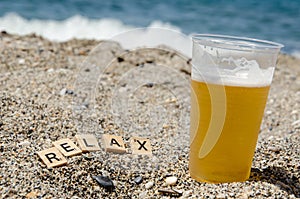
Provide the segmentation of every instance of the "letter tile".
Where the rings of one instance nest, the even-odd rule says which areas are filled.
[[[47,166],[49,168],[50,168],[67,164],[67,161],[57,148],[53,147],[52,148],[46,149],[36,153],[38,154],[38,155]]]
[[[103,142],[104,146],[106,152],[123,153],[126,153],[126,149],[124,143],[124,142],[121,136],[112,135],[108,134],[104,134],[102,137]]]
[[[132,154],[149,155],[153,154],[152,153],[152,149],[150,140],[146,138],[136,137],[132,137],[130,140],[130,145],[132,150]]]
[[[69,157],[67,156],[71,156],[75,155],[80,154],[82,153],[81,149],[80,149],[68,138],[64,138],[66,139],[63,139],[53,142],[53,144],[63,155]]]
[[[77,142],[82,151],[84,152],[99,151],[100,149],[97,139],[94,134],[79,134],[75,136]]]

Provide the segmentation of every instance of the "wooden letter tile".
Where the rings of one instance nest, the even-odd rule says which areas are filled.
[[[64,157],[59,151],[57,148],[53,147],[52,148],[46,149],[42,151],[36,153],[38,154],[38,155],[43,161],[47,166],[49,168],[63,165],[67,164],[67,160]]]
[[[97,151],[101,150],[100,149],[96,136],[92,134],[80,134],[75,136],[77,142],[79,146],[83,152]]]
[[[130,140],[130,145],[132,150],[132,154],[149,155],[153,154],[152,153],[152,149],[150,140],[146,138],[136,137],[132,137]]]
[[[62,139],[55,142],[53,142],[53,145],[65,156],[71,156],[75,155],[80,154],[82,153],[81,149],[78,148],[70,139],[66,138],[67,139]]]
[[[125,146],[123,140],[121,136],[117,136],[108,134],[104,134],[102,137],[104,146],[106,152],[123,153],[127,152],[126,151]]]

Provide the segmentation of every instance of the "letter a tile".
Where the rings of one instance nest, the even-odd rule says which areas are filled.
[[[136,137],[132,137],[130,140],[130,145],[132,150],[132,154],[149,155],[153,154],[152,153],[152,149],[150,140],[146,138]]]
[[[126,151],[125,146],[123,140],[121,136],[117,136],[108,134],[104,134],[102,137],[103,142],[104,146],[106,152],[123,153],[127,152]]]
[[[70,139],[66,138],[64,139],[62,139],[55,142],[53,142],[53,144],[63,155],[69,157],[67,156],[71,156],[75,155],[80,154],[82,153],[81,149],[78,148]]]
[[[97,139],[94,134],[80,134],[75,136],[77,142],[82,151],[84,152],[99,151],[100,149]]]
[[[57,148],[53,147],[52,148],[46,149],[42,151],[36,153],[38,154],[38,155],[47,166],[49,168],[63,165],[67,164],[67,160],[64,157],[59,151]]]

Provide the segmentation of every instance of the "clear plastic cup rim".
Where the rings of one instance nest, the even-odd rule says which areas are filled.
[[[192,34],[191,36],[194,43],[197,43],[201,45],[219,48],[228,49],[238,50],[249,51],[256,51],[254,50],[263,51],[279,51],[284,45],[274,42],[266,40],[263,40],[246,37],[232,36],[227,35],[211,34]]]

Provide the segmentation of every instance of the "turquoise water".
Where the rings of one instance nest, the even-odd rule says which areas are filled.
[[[289,53],[300,53],[300,0],[255,0],[251,1],[241,0],[202,0],[167,0],[163,1],[159,0],[108,0],[104,1],[96,0],[91,0],[87,1],[83,0],[20,0],[16,1],[6,0],[0,2],[0,30],[5,29],[14,33],[33,32],[44,34],[41,29],[45,28],[42,22],[51,21],[55,24],[62,23],[75,16],[78,21],[82,20],[101,23],[107,22],[106,29],[108,35],[112,29],[111,21],[120,30],[127,29],[131,27],[147,27],[154,23],[159,23],[163,26],[173,27],[178,29],[185,34],[198,33],[208,33],[227,34],[265,39],[283,43],[286,47],[282,50]],[[51,34],[60,37],[64,36],[54,28]],[[77,27],[78,23],[71,24],[72,19],[68,26],[72,31],[72,26]],[[90,27],[86,27],[82,24],[83,28],[93,31]],[[88,34],[82,37],[90,38]]]

